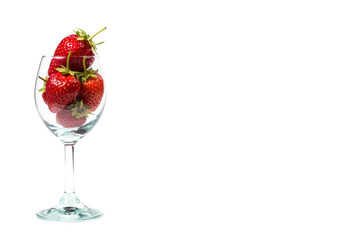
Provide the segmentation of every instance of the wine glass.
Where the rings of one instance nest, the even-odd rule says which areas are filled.
[[[103,214],[98,210],[90,208],[83,204],[75,194],[74,183],[74,147],[78,140],[85,136],[95,125],[99,119],[103,111],[105,103],[105,90],[103,74],[99,55],[91,56],[71,56],[65,57],[42,56],[36,79],[35,90],[35,101],[38,112],[41,118],[49,130],[64,144],[65,160],[65,187],[63,195],[54,207],[36,212],[40,219],[70,222],[82,221],[99,217]],[[63,65],[50,71],[50,68],[54,68],[54,63],[62,63]],[[66,85],[74,84],[70,88]],[[76,71],[72,71],[71,68],[76,68]],[[63,78],[68,80],[62,82]],[[80,66],[84,66],[82,70]]]

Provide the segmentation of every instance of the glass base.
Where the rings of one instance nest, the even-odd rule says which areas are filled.
[[[59,221],[66,222],[76,222],[81,221],[88,220],[100,217],[102,214],[101,212],[95,209],[87,208],[66,207],[61,209],[53,208],[42,210],[36,213],[38,218],[45,220]]]
[[[100,217],[103,213],[98,210],[89,208],[80,202],[80,200],[76,197],[74,193],[68,194],[70,193],[65,193],[58,203],[55,207],[49,209],[45,209],[37,212],[37,217],[44,220],[60,221],[65,222],[75,222],[93,219]]]

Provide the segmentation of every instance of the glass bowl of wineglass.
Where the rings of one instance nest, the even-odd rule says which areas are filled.
[[[106,96],[105,89],[105,83],[99,55],[91,56],[71,56],[71,51],[67,57],[46,56],[42,56],[37,75],[34,94],[36,107],[39,114],[46,127],[64,144],[65,166],[65,185],[64,192],[58,203],[54,206],[37,212],[37,216],[42,219],[49,220],[71,222],[81,221],[96,218],[102,215],[101,211],[88,207],[81,202],[75,193],[74,182],[74,147],[77,142],[91,131],[98,121],[104,109]],[[63,63],[60,67],[54,68],[51,66],[57,66],[59,62]]]

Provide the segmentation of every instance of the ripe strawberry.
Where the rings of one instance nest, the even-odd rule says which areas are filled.
[[[93,73],[88,79],[83,82],[82,83],[80,92],[78,97],[83,100],[85,106],[86,106],[90,107],[90,111],[95,111],[99,105],[102,99],[104,92],[104,82],[102,76],[98,73]]]
[[[43,97],[45,102],[48,106],[51,112],[58,112],[64,108],[68,105],[74,102],[75,99],[80,92],[81,84],[78,79],[74,76],[75,72],[69,70],[69,60],[71,52],[70,51],[67,61],[67,68],[63,67],[56,70],[59,71],[50,75],[46,82],[45,88],[45,92],[43,93]]]
[[[79,102],[75,101],[76,102],[72,105],[67,107],[56,113],[56,119],[57,123],[67,128],[79,127],[83,125],[86,121],[88,116],[88,114],[90,114],[89,110],[85,107],[83,105],[82,101]]]
[[[86,117],[84,116],[85,117],[76,118],[76,117],[72,115],[72,110],[68,109],[64,109],[57,113],[56,114],[56,119],[57,123],[63,126],[63,127],[70,128],[82,126],[86,121]]]
[[[79,75],[79,79],[81,82],[81,87],[80,92],[77,98],[82,100],[85,106],[89,107],[89,110],[92,112],[96,110],[100,103],[102,99],[104,92],[104,82],[102,77],[97,71],[90,68],[91,69],[86,69],[85,62],[85,58],[83,58],[84,72]]]
[[[92,36],[88,35],[84,30],[78,29],[77,31],[73,31],[77,34],[73,34],[66,37],[60,42],[55,51],[54,56],[58,58],[53,58],[50,64],[48,71],[49,76],[57,71],[55,69],[66,64],[66,58],[71,50],[72,53],[72,57],[69,64],[70,70],[75,71],[83,71],[82,62],[82,56],[91,56],[86,59],[86,65],[88,69],[94,61],[94,56],[97,49],[96,45],[102,44],[103,42],[96,44],[91,40],[102,31],[106,29],[105,27]]]
[[[51,112],[58,112],[66,106],[74,101],[80,91],[81,85],[78,79],[73,76],[69,74],[65,75],[59,72],[58,72],[51,75],[46,83],[45,100]]]

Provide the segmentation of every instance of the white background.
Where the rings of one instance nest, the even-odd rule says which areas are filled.
[[[227,1],[196,0],[168,1],[35,1],[2,2],[0,18],[1,113],[0,178],[0,239],[167,239],[219,239],[223,240],[282,239],[360,239],[360,233],[360,18],[358,1]],[[106,41],[100,47],[107,85],[107,105],[101,119],[93,131],[76,145],[76,185],[78,196],[87,205],[103,210],[104,216],[100,219],[79,223],[64,223],[41,221],[34,216],[37,210],[53,206],[61,196],[63,188],[63,148],[59,140],[47,130],[37,113],[33,98],[33,89],[41,54],[52,54],[60,40],[79,26],[91,34],[105,26],[109,28],[96,37],[96,41]]]

